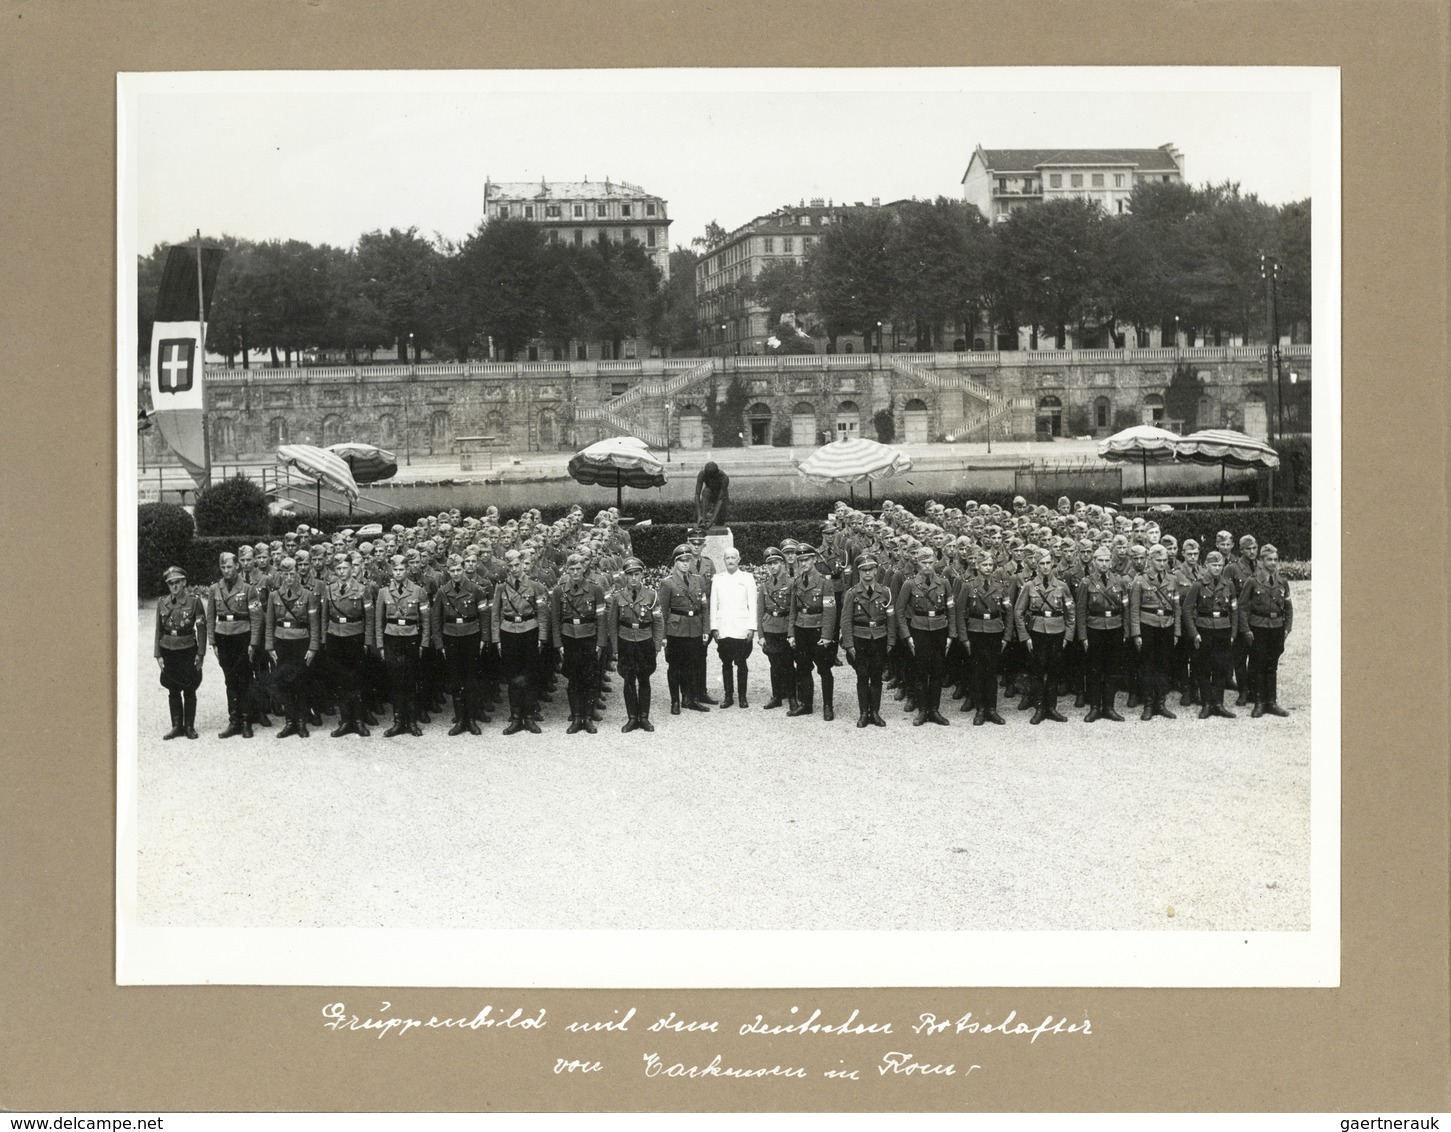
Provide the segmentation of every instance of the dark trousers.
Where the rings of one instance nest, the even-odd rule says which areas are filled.
[[[650,678],[657,666],[656,646],[652,637],[641,641],[631,641],[621,638],[618,643],[617,669],[623,680],[622,692],[629,719],[648,718],[651,701],[651,691]]]
[[[859,712],[879,712],[884,671],[887,658],[887,637],[877,638],[855,638],[853,643],[855,656],[856,684]]]
[[[273,704],[271,671],[272,661],[266,649],[258,647],[252,661],[252,676],[250,688],[249,718],[256,722],[266,715]]]
[[[365,637],[361,634],[350,636],[328,635],[323,656],[326,662],[325,670],[331,694],[336,700],[342,722],[360,722],[365,652]]]
[[[534,711],[535,701],[534,697],[542,665],[540,640],[535,630],[522,633],[501,632],[499,645],[501,673],[507,684],[511,720],[520,719]]]
[[[571,718],[583,719],[592,715],[596,697],[597,659],[595,636],[577,638],[563,637],[563,673],[567,681],[567,693]]]
[[[1046,633],[1031,629],[1033,670],[1039,684],[1038,693],[1040,706],[1048,710],[1056,710],[1057,698],[1061,689],[1064,659],[1064,633]]]
[[[1124,631],[1122,627],[1110,628],[1098,628],[1088,627],[1086,631],[1088,648],[1084,656],[1086,694],[1089,705],[1104,711],[1113,709],[1116,696],[1117,678]]]
[[[721,665],[724,693],[726,698],[730,698],[734,686],[740,698],[744,699],[746,692],[748,676],[747,660],[753,650],[753,641],[749,638],[717,637],[717,650]]]
[[[383,638],[384,662],[388,678],[389,694],[392,701],[396,719],[405,724],[414,722],[418,715],[418,704],[417,700],[420,641],[417,636],[391,636],[385,634]]]
[[[1244,636],[1240,634],[1232,644],[1234,683],[1241,694],[1246,694],[1252,699],[1256,693],[1255,685],[1249,672],[1251,647]]]
[[[202,672],[196,666],[197,648],[193,646],[185,649],[161,649],[163,664],[159,681],[168,691],[169,707],[174,725],[184,723],[189,726],[194,721],[197,701],[196,690],[202,681]]]
[[[667,666],[667,679],[672,705],[683,697],[686,702],[697,702],[702,685],[706,658],[706,644],[697,634],[686,636],[667,636],[665,646]]]
[[[224,635],[219,633],[215,638],[215,649],[219,666],[225,679],[229,722],[238,725],[242,723],[249,708],[252,669],[250,660],[247,654],[250,641],[249,634]]]
[[[763,638],[763,650],[767,657],[770,669],[771,691],[773,700],[783,700],[795,699],[795,665],[787,634],[783,633],[764,633]]]
[[[481,682],[481,633],[442,637],[446,693],[456,698],[461,722],[479,718],[483,710]]]
[[[311,672],[306,662],[306,654],[309,648],[309,641],[305,638],[296,640],[276,639],[275,644],[277,662],[274,674],[280,697],[289,720],[294,723],[305,723],[309,712],[311,684]]]
[[[834,693],[834,675],[832,670],[836,661],[835,642],[821,642],[819,628],[798,626],[795,631],[795,646],[796,688],[798,701],[810,708],[814,702],[813,668],[820,678],[823,703],[831,703]]]
[[[947,628],[938,629],[911,628],[916,675],[919,692],[918,706],[922,711],[935,712],[940,711],[943,680],[946,667]]]
[[[1140,627],[1143,645],[1140,655],[1145,702],[1153,704],[1162,704],[1168,691],[1169,674],[1174,655],[1175,639],[1173,626],[1156,627],[1145,624]]]
[[[998,691],[997,682],[1000,657],[1003,650],[1004,630],[993,632],[968,630],[968,641],[970,648],[970,688],[977,709],[984,712],[996,711],[998,703]]]
[[[1262,704],[1277,704],[1278,663],[1284,649],[1285,632],[1283,627],[1257,627],[1252,629],[1254,640],[1250,646],[1249,671],[1252,688],[1257,695],[1256,702]]]
[[[1193,653],[1193,662],[1195,681],[1203,703],[1215,706],[1223,706],[1224,692],[1233,670],[1233,653],[1230,638],[1230,631],[1228,627],[1220,629],[1200,629],[1200,643]]]

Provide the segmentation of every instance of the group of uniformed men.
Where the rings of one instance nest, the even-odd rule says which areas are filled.
[[[324,714],[339,714],[334,736],[367,735],[388,701],[394,714],[386,735],[416,734],[453,700],[452,736],[480,733],[504,688],[510,714],[503,733],[540,732],[541,708],[565,676],[571,733],[596,733],[612,668],[621,675],[628,730],[652,731],[650,679],[663,648],[672,715],[717,705],[707,688],[707,644],[718,636],[727,706],[747,707],[745,657],[756,634],[769,661],[771,696],[763,707],[812,716],[819,683],[823,720],[834,720],[834,673],[841,650],[856,673],[857,727],[883,726],[882,689],[893,687],[916,724],[947,724],[941,702],[947,686],[977,724],[999,723],[998,686],[1019,693],[1033,724],[1066,719],[1057,709],[1061,693],[1090,708],[1085,721],[1123,721],[1115,706],[1120,691],[1145,719],[1174,716],[1165,703],[1171,690],[1203,717],[1235,717],[1223,701],[1231,685],[1256,716],[1288,714],[1278,703],[1278,662],[1294,611],[1274,546],[1221,530],[1201,564],[1197,542],[1161,535],[1153,521],[1062,499],[1054,511],[1016,499],[1011,510],[967,501],[961,509],[930,502],[921,518],[888,501],[876,516],[837,504],[817,546],[789,541],[766,550],[756,585],[755,631],[742,642],[713,632],[711,602],[714,569],[700,528],[673,551],[670,574],[651,586],[613,507],[588,524],[578,506],[553,525],[531,512],[502,524],[494,507],[478,519],[445,512],[409,528],[342,530],[329,538],[307,528],[220,556],[220,581],[194,592],[177,566],[165,572],[169,593],[158,602],[154,651],[171,704],[171,737],[195,738],[196,695],[208,645],[215,650],[227,684],[228,724],[219,737],[250,736],[278,710],[287,717],[279,736],[307,735]]]

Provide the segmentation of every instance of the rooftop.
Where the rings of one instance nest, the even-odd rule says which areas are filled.
[[[602,181],[569,181],[493,182],[486,179],[484,200],[509,199],[553,200],[569,201],[576,200],[595,200],[611,197],[647,197],[658,200],[662,199],[638,185],[623,181],[617,181],[607,177]]]
[[[1170,144],[1156,148],[1072,149],[979,149],[974,156],[981,154],[987,168],[997,173],[1032,171],[1044,166],[1097,165],[1117,165],[1134,166],[1147,172],[1178,172],[1179,168]]]

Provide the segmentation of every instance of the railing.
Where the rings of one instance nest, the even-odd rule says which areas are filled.
[[[988,405],[992,400],[992,393],[987,387],[963,374],[953,373],[941,373],[916,366],[910,359],[914,357],[932,359],[935,355],[890,355],[890,363],[893,370],[901,375],[936,389],[949,388],[962,390]]]
[[[681,373],[671,376],[661,383],[660,388],[661,394],[665,396],[672,396],[711,375],[714,371],[714,359],[704,359],[700,363]]]
[[[1010,411],[1011,402],[1004,401],[992,404],[987,408],[967,417],[959,433],[959,438],[964,437],[998,419]]]

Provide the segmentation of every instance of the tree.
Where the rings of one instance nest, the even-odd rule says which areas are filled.
[[[934,202],[912,202],[902,207],[890,246],[892,265],[893,323],[912,330],[915,350],[941,349],[943,327],[950,322],[970,322],[983,293],[984,247],[989,227],[977,209],[964,203],[940,197]]]
[[[1028,319],[1035,335],[1039,328],[1051,329],[1062,349],[1067,326],[1101,318],[1105,309],[1103,281],[1104,245],[1103,214],[1096,202],[1071,198],[1051,201],[1015,211],[995,231],[998,254],[991,265],[996,278],[990,289],[999,293],[1006,308]]]
[[[1311,299],[1311,201],[1307,199],[1280,207],[1275,217],[1272,246],[1280,264],[1279,281],[1280,328],[1293,330],[1296,323],[1303,323],[1307,341],[1310,331],[1312,312]]]
[[[728,236],[728,232],[713,219],[707,223],[703,237],[694,237],[691,242],[693,248],[697,247],[707,252],[711,251],[723,244]]]
[[[819,242],[809,260],[811,286],[817,298],[817,305],[828,334],[834,340],[839,334],[857,332],[867,337],[876,332],[880,321],[891,318],[893,276],[890,253],[893,219],[885,212],[870,211],[845,215],[840,223],[832,225]]]
[[[740,447],[744,445],[744,411],[748,401],[746,389],[738,377],[732,376],[723,399],[718,403],[712,398],[711,407],[706,414],[706,420],[711,425],[714,447]]]
[[[432,346],[434,326],[437,322],[434,291],[438,273],[439,252],[418,234],[415,226],[404,230],[392,228],[386,234],[378,230],[361,235],[356,246],[357,267],[363,293],[377,311],[390,340],[394,342],[399,362],[408,362],[408,345],[412,340],[415,362],[420,350]]]
[[[792,259],[778,259],[768,263],[751,279],[743,281],[743,299],[765,308],[767,315],[767,325],[773,327],[781,324],[783,315],[801,313],[814,308],[810,276],[805,265]]]
[[[478,304],[480,328],[493,338],[495,347],[509,359],[541,333],[543,319],[540,297],[545,237],[535,224],[519,218],[506,218],[488,221],[471,240],[469,275]]]
[[[597,298],[597,308],[601,337],[611,343],[613,355],[618,358],[623,338],[638,336],[647,326],[651,309],[660,284],[660,272],[641,244],[633,240],[622,243],[613,243],[603,239],[593,246],[604,268],[602,276],[604,286]]]
[[[1194,368],[1186,363],[1179,363],[1176,367],[1164,394],[1164,411],[1167,419],[1183,421],[1183,430],[1186,435],[1200,427],[1197,417],[1202,387]]]
[[[656,309],[651,318],[651,338],[665,347],[667,354],[684,353],[697,349],[699,344],[696,317],[696,266],[701,257],[693,250],[677,246],[669,255],[669,280],[659,290]]]

